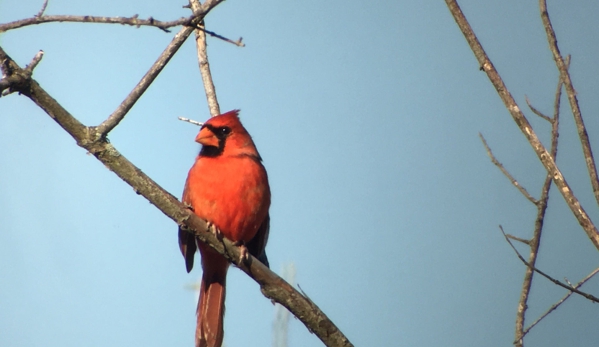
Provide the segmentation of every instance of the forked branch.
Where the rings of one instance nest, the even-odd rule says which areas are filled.
[[[464,15],[459,7],[456,0],[446,0],[447,5],[457,24],[463,33],[475,56],[478,61],[481,68],[487,75],[510,114],[522,132],[529,142],[543,165],[559,190],[569,207],[588,237],[595,247],[599,250],[599,232],[582,206],[562,174],[551,155],[543,145],[532,128],[530,124],[520,109],[500,76],[481,45]]]

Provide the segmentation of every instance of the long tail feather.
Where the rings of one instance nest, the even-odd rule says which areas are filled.
[[[223,339],[223,325],[226,276],[229,264],[222,256],[200,245],[202,256],[202,261],[203,273],[197,312],[196,341],[196,347],[221,347]]]

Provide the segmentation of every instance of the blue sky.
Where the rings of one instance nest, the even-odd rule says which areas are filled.
[[[241,117],[255,141],[267,167],[273,194],[271,236],[267,250],[273,271],[293,262],[298,283],[357,346],[481,346],[510,345],[514,337],[514,321],[524,268],[500,235],[498,225],[521,237],[531,236],[536,211],[489,161],[477,134],[482,131],[499,159],[533,195],[538,196],[545,172],[482,72],[443,1],[385,1],[374,4],[355,1],[253,2],[228,0],[207,17],[207,28],[234,39],[242,35],[247,46],[242,48],[209,38],[209,53],[222,112],[241,108]],[[192,345],[196,294],[185,287],[200,277],[199,268],[187,275],[177,244],[176,226],[84,150],[32,102],[19,95],[0,98],[0,346],[166,346]],[[28,27],[0,35],[0,45],[23,67],[40,48],[46,53],[33,76],[48,92],[85,125],[97,125],[117,107],[173,37],[157,29],[109,25],[65,23]],[[177,120],[178,115],[204,121],[209,115],[198,70],[193,39],[188,41],[109,138],[122,154],[177,197],[200,146],[193,141],[198,128]],[[459,2],[479,38],[523,110],[525,94],[538,109],[550,114],[558,76],[545,39],[536,2],[484,2],[468,0]],[[598,89],[599,3],[592,1],[548,2],[562,53],[573,55],[571,71],[595,153],[599,126]],[[538,266],[558,278],[576,282],[597,267],[597,253],[557,193],[553,189]],[[274,306],[260,294],[258,285],[234,268],[228,278],[225,346],[269,346]],[[575,296],[536,327],[526,340],[528,346],[563,345],[594,346],[598,338],[596,306]],[[46,13],[154,17],[166,21],[188,15],[183,2],[130,0],[85,2],[50,0]],[[599,222],[574,125],[564,98],[558,164],[592,219]],[[563,295],[565,291],[540,278],[533,283],[529,323]],[[42,1],[0,0],[0,23],[31,16],[38,11]],[[292,318],[288,346],[320,346],[321,342]],[[549,125],[527,112],[536,131],[547,144]],[[582,288],[597,293],[599,281],[593,280]]]

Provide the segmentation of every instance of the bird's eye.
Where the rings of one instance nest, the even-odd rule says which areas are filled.
[[[226,127],[220,127],[217,129],[219,133],[220,132],[222,135],[226,135],[225,136],[230,134],[231,132],[231,128],[224,126]]]

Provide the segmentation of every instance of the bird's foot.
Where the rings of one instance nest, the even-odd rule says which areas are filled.
[[[207,222],[207,228],[210,233],[214,234],[216,238],[220,241],[224,240],[223,239],[223,236],[221,232],[212,222],[208,221]]]
[[[249,252],[243,241],[237,241],[233,243],[235,244],[234,245],[239,247],[240,249],[240,255],[238,261],[239,265],[244,264],[248,264],[248,262],[250,258],[249,256]]]
[[[194,209],[192,205],[188,203],[184,202],[183,203],[184,207],[192,211],[193,213],[194,211]]]

